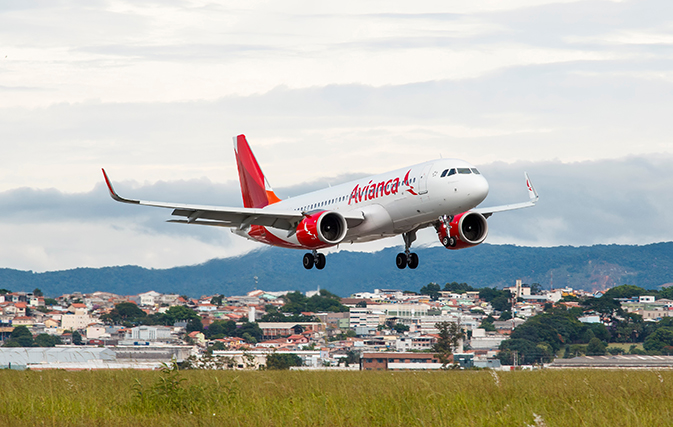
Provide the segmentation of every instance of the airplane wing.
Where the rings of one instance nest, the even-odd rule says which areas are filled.
[[[247,228],[251,225],[258,225],[293,231],[297,226],[309,213],[291,210],[277,210],[266,208],[221,207],[202,205],[189,205],[172,203],[145,201],[123,198],[116,193],[104,169],[103,174],[111,197],[116,201],[124,203],[172,209],[172,215],[187,218],[170,220],[167,222],[238,228],[242,230]],[[354,227],[360,224],[364,219],[364,215],[360,212],[352,212],[344,216],[349,227]]]
[[[484,217],[488,218],[494,213],[524,208],[531,207],[535,205],[539,198],[538,194],[533,185],[527,173],[524,172],[525,179],[529,197],[529,201],[520,203],[499,206],[486,208],[476,208],[470,211],[480,213],[485,216]]]

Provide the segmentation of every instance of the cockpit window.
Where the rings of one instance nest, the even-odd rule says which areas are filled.
[[[471,172],[472,171],[468,168],[459,168],[457,169],[459,174],[470,174]]]
[[[448,169],[447,169],[443,171],[441,175],[441,177],[445,177],[449,171]]]
[[[480,172],[475,168],[471,168],[472,172],[475,174],[480,174]]]
[[[454,168],[455,169],[450,169],[447,176],[450,176],[455,174],[456,173],[456,169]]]

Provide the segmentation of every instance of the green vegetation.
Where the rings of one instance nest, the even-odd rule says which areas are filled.
[[[180,321],[198,321],[198,323],[192,322],[190,328],[193,330],[201,330],[200,319],[197,312],[190,308],[182,306],[172,306],[166,312],[148,315],[135,304],[128,302],[123,302],[115,305],[114,309],[109,313],[101,316],[101,321],[111,324],[122,324],[127,326],[140,325],[160,325],[171,326]]]
[[[438,284],[434,283],[429,283],[429,284],[420,288],[419,292],[421,295],[425,295],[429,296],[431,300],[436,300],[439,298],[440,294],[441,287]]]
[[[437,328],[439,337],[433,346],[432,351],[437,353],[437,357],[442,364],[442,369],[446,369],[457,366],[455,364],[449,365],[453,362],[451,356],[461,340],[465,338],[465,334],[456,323],[444,321],[435,324],[435,328]]]
[[[341,296],[379,287],[384,283],[395,283],[397,288],[417,290],[422,284],[449,280],[500,288],[513,285],[516,279],[524,278],[527,283],[541,283],[546,290],[553,271],[555,287],[591,288],[600,284],[593,281],[598,277],[604,278],[607,270],[611,281],[618,283],[628,283],[648,289],[655,289],[662,284],[671,282],[673,267],[673,242],[639,246],[601,245],[586,247],[568,247],[538,248],[483,244],[466,251],[452,251],[450,258],[446,252],[432,248],[416,248],[424,267],[410,275],[401,275],[395,270],[389,268],[400,248],[390,248],[374,253],[355,253],[343,251],[329,255],[329,275],[316,276],[307,281],[304,272],[296,269],[298,261],[296,253],[276,247],[252,252],[241,257],[213,260],[200,265],[153,270],[130,266],[94,269],[88,268],[41,273],[4,269],[0,269],[0,282],[4,288],[15,290],[29,290],[39,287],[46,295],[51,296],[78,291],[85,293],[102,289],[122,295],[132,295],[152,289],[165,293],[184,293],[186,283],[192,296],[208,294],[240,295],[253,290],[255,285],[247,273],[253,269],[266,290],[298,289],[302,291],[339,285],[335,291]],[[249,269],[241,269],[240,265],[246,265]]]
[[[15,327],[10,336],[5,342],[3,346],[6,347],[53,347],[57,344],[62,344],[60,337],[46,334],[39,334],[34,339],[30,331],[27,327],[22,325]]]
[[[294,366],[302,366],[302,361],[300,357],[295,354],[279,353],[274,353],[267,356],[267,361],[266,365],[267,369],[272,370],[288,370]]]
[[[670,425],[673,409],[669,403],[673,390],[673,371],[609,371],[599,370],[510,372],[476,371],[410,372],[306,372],[284,371],[244,372],[242,371],[152,371],[65,371],[0,371],[0,424],[19,427],[40,425],[63,426],[242,426],[414,426],[418,425],[521,426],[531,425],[564,426],[651,426]]]
[[[562,306],[548,306],[543,313],[532,317],[513,331],[509,339],[501,343],[499,358],[503,364],[512,364],[516,353],[519,363],[531,364],[549,362],[556,356],[571,357],[582,355],[598,355],[627,353],[632,354],[666,355],[673,354],[673,318],[664,318],[658,322],[645,322],[639,314],[625,312],[616,298],[625,298],[658,293],[635,286],[623,285],[612,288],[599,298],[587,298],[579,302],[584,307],[567,309]],[[577,320],[585,311],[595,311],[605,318],[611,327],[607,328],[602,324],[584,324]],[[642,348],[636,345],[629,347],[628,351],[617,343],[643,343]],[[484,322],[484,326],[488,327],[488,323]]]
[[[350,310],[340,303],[340,297],[322,288],[319,293],[308,298],[299,291],[288,293],[282,297],[286,304],[282,308],[282,312],[298,315],[304,312],[346,312]]]

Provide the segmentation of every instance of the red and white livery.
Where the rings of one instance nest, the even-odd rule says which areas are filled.
[[[416,268],[419,263],[418,256],[410,251],[418,230],[430,226],[434,227],[442,244],[449,249],[458,249],[478,245],[484,241],[488,232],[487,218],[494,213],[532,206],[538,201],[538,196],[529,178],[525,175],[529,198],[526,202],[489,208],[476,208],[486,198],[489,188],[488,183],[475,166],[458,159],[438,159],[358,180],[284,200],[277,197],[264,175],[244,136],[240,135],[233,138],[244,208],[205,206],[135,200],[123,198],[117,195],[104,169],[103,174],[112,198],[118,202],[173,209],[172,215],[180,218],[169,222],[227,227],[240,236],[271,245],[311,251],[303,256],[303,266],[307,268],[325,268],[325,256],[317,251],[344,243],[366,242],[398,235],[403,235],[406,250],[396,256],[397,268]]]

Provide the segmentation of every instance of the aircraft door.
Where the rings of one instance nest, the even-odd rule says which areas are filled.
[[[427,187],[427,183],[429,174],[430,174],[433,164],[427,164],[423,169],[419,178],[418,194],[420,195],[425,194],[428,192]]]

